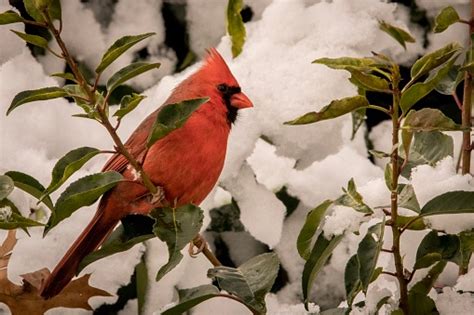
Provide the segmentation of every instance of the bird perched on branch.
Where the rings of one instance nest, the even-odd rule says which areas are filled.
[[[162,187],[164,194],[164,202],[178,207],[189,203],[198,204],[202,202],[215,185],[223,167],[229,133],[232,125],[236,119],[238,110],[253,106],[250,100],[241,90],[239,85],[221,56],[215,49],[211,49],[202,67],[177,86],[164,104],[172,104],[195,98],[209,97],[209,101],[200,106],[190,117],[182,127],[173,131],[165,137],[157,141],[148,150],[146,144],[154,122],[161,107],[148,116],[133,133],[124,145],[135,159],[141,162],[144,171],[150,178],[154,185]],[[122,218],[132,214],[147,214],[158,205],[152,202],[149,191],[141,182],[136,180],[136,173],[123,155],[114,154],[105,165],[103,171],[113,170],[122,174],[125,180],[121,182],[103,196],[93,219],[62,258],[42,287],[41,295],[45,298],[50,298],[58,294],[73,278],[82,259],[100,246]]]

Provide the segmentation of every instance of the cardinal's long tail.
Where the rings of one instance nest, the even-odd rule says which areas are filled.
[[[89,224],[70,248],[55,268],[44,284],[41,291],[41,296],[46,299],[53,297],[62,291],[62,290],[71,280],[75,275],[79,265],[83,258],[93,251],[97,249],[114,228],[118,221],[119,220],[108,218],[101,209],[99,209]]]

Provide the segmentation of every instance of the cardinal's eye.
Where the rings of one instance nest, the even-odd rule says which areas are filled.
[[[220,92],[225,93],[228,91],[229,87],[225,84],[219,84],[217,87]]]

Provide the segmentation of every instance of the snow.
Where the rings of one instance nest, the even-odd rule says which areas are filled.
[[[344,238],[318,276],[313,292],[314,311],[339,305],[344,298],[343,274],[346,262],[355,252],[368,227],[381,219],[382,211],[378,206],[386,206],[391,199],[382,175],[386,161],[369,162],[362,127],[351,142],[351,118],[347,115],[333,120],[305,126],[287,126],[282,123],[307,112],[321,109],[332,100],[355,95],[357,89],[347,81],[348,74],[310,63],[318,57],[365,56],[374,51],[390,55],[398,62],[408,64],[425,51],[420,42],[407,45],[407,52],[377,27],[379,18],[406,29],[421,41],[422,30],[410,23],[408,9],[393,3],[376,0],[349,1],[269,0],[244,1],[255,11],[252,21],[246,24],[247,38],[242,55],[231,59],[230,40],[225,34],[225,1],[191,0],[188,4],[186,16],[192,50],[200,57],[209,46],[217,46],[246,94],[254,102],[254,108],[240,113],[230,135],[225,166],[218,185],[202,204],[205,214],[202,233],[209,224],[209,210],[236,201],[240,209],[245,232],[226,232],[219,235],[228,247],[231,260],[238,265],[270,248],[277,253],[290,281],[284,288],[266,297],[269,314],[305,314],[301,299],[301,276],[304,262],[296,252],[295,242],[308,211],[326,199],[336,199],[352,177],[366,203],[375,210],[375,222],[348,207],[334,206],[329,209],[321,227],[325,236],[344,234]],[[76,1],[63,1],[64,26],[62,35],[75,58],[93,70],[106,49],[120,36],[154,31],[158,34],[143,41],[114,62],[102,77],[101,84],[114,72],[135,59],[138,51],[145,48],[150,55],[146,61],[163,63],[160,69],[131,82],[133,87],[145,91],[147,97],[138,108],[124,119],[118,134],[125,139],[147,115],[166,99],[172,89],[201,65],[196,64],[172,76],[176,62],[175,53],[164,47],[164,25],[160,10],[162,1],[141,1],[119,0],[107,15],[96,2],[89,4]],[[0,171],[17,170],[30,174],[44,184],[49,182],[53,165],[69,150],[85,145],[105,149],[112,148],[112,143],[103,128],[89,120],[69,117],[80,110],[63,99],[22,105],[8,116],[0,115]],[[126,252],[112,256],[88,267],[83,273],[92,272],[91,283],[112,293],[129,282],[135,266],[144,254],[150,280],[146,297],[145,314],[151,314],[176,301],[176,288],[186,288],[209,283],[206,272],[210,265],[201,255],[195,259],[189,257],[185,247],[183,261],[159,282],[154,281],[158,269],[168,261],[166,244],[154,238]],[[10,43],[0,50],[0,112],[4,113],[15,94],[23,90],[56,85],[62,82],[47,75],[64,70],[64,64],[48,53],[35,59],[20,41],[4,27],[0,27],[0,41]],[[45,267],[52,268],[91,218],[96,205],[79,210],[43,238],[41,228],[30,228],[31,238],[19,230],[19,241],[13,252],[8,277],[18,283],[19,275]],[[474,190],[471,176],[455,174],[455,159],[446,158],[434,167],[420,166],[414,169],[410,180],[421,206],[437,195],[452,190]],[[455,267],[450,266],[439,282],[455,286],[434,297],[441,314],[459,314],[472,308],[472,297],[454,290],[473,290],[474,272],[457,278]],[[366,308],[354,310],[355,314],[372,313],[378,300],[386,295],[394,296],[383,310],[389,312],[398,300],[396,284],[391,277],[380,276],[369,289]],[[429,217],[425,222],[435,228],[454,234],[474,227],[474,217],[470,215]],[[195,308],[191,314],[244,314],[248,310],[234,301],[219,298],[210,300]],[[407,267],[413,266],[417,247],[426,232],[407,231],[402,238],[402,252]],[[390,151],[391,132],[389,123],[385,122],[373,128],[368,136],[376,150]],[[445,34],[430,37],[429,51],[453,39],[463,42],[463,25],[451,27]],[[34,199],[15,189],[10,197],[24,215],[29,215],[31,207],[36,207]],[[285,186],[289,194],[301,200],[296,210],[288,217],[284,205],[274,194]],[[66,183],[99,170],[108,156],[102,155],[95,158]],[[417,0],[432,18],[448,1]],[[381,254],[378,265],[393,271],[391,255]],[[137,301],[133,300],[120,312],[124,315],[137,313]],[[467,0],[452,0],[462,16],[466,14]],[[94,306],[116,300],[117,296],[91,299]],[[387,228],[384,243],[385,248],[391,247],[391,236]],[[213,233],[204,233],[213,250]],[[48,314],[63,314],[65,309],[54,309]],[[0,11],[10,9],[8,4],[1,2]],[[22,31],[21,23],[10,27]],[[400,209],[405,216],[413,212]],[[458,133],[454,143],[460,143]],[[421,270],[415,277],[423,277]]]

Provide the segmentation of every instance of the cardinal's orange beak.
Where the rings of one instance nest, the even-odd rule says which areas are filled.
[[[232,95],[230,99],[231,105],[232,106],[239,109],[248,108],[254,107],[253,106],[253,105],[249,98],[243,93],[241,92],[233,95]]]

